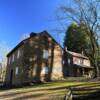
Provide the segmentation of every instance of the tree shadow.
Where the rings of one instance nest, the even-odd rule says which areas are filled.
[[[39,39],[38,37],[35,41],[34,39],[33,47],[32,45],[31,50],[32,50],[30,54],[31,58],[35,59],[33,60],[32,60],[28,74],[29,72],[30,74],[29,79],[30,77],[30,82],[41,83],[43,81],[50,81],[51,79],[52,72],[54,60],[54,50],[55,44],[53,40],[51,41],[50,42],[47,35],[43,35],[43,36],[41,35]],[[43,52],[44,54],[43,50],[45,50],[49,52],[50,50],[50,54],[48,54],[48,58],[46,59],[47,58],[43,58]],[[47,67],[48,71],[49,72],[43,75],[41,73],[43,69],[43,67]]]
[[[89,85],[88,83],[88,85],[84,84],[81,84],[84,86],[81,86],[81,85],[70,88],[72,92],[73,98],[74,100],[78,100],[76,99],[81,100],[94,100],[94,98],[100,98],[100,86],[99,82],[97,83],[93,84],[95,83]]]
[[[59,44],[57,44],[55,40],[50,37],[49,35],[45,34],[41,34],[35,37],[31,38],[30,37],[28,41],[27,42],[26,40],[23,48],[23,53],[22,62],[21,66],[18,62],[18,65],[16,65],[20,67],[19,73],[17,78],[16,79],[16,74],[12,79],[12,83],[14,84],[8,83],[11,85],[15,84],[16,86],[14,87],[17,87],[19,85],[21,87],[20,85],[28,85],[32,83],[41,83],[41,78],[43,77],[44,80],[42,81],[52,81],[52,77],[54,66],[54,62],[55,64],[54,60],[56,59],[54,52],[55,53],[56,46],[60,45]],[[47,50],[48,51],[50,55],[49,55],[48,59],[43,59],[43,50]],[[42,69],[43,67],[47,67],[49,69],[48,73],[43,75],[43,76],[41,75]],[[6,77],[7,78],[8,78],[7,75],[11,74],[10,73],[10,70],[13,70],[9,68],[11,67],[7,67]],[[14,75],[15,73],[15,68],[16,66],[13,66],[13,67]],[[13,88],[11,87],[7,85],[8,87]],[[60,46],[58,47],[62,48]],[[59,74],[61,74],[60,72]]]

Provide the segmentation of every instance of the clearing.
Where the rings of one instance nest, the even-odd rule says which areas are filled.
[[[21,88],[17,88],[5,90],[1,89],[3,90],[0,90],[0,100],[4,100],[2,99],[7,100],[64,100],[60,98],[64,98],[64,97],[68,91],[68,87],[69,88],[71,87],[77,89],[74,91],[74,95],[76,93],[77,95],[77,91],[80,94],[87,94],[92,92],[96,92],[100,91],[100,81],[93,82],[91,81],[85,82],[87,81],[81,81],[69,80],[65,79],[67,80],[57,81],[41,84],[34,84],[30,86],[26,86]],[[79,90],[80,88],[80,92]],[[77,90],[78,88],[78,91]],[[83,90],[85,91],[82,91]]]

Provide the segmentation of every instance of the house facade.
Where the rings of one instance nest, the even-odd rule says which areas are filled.
[[[93,74],[93,66],[92,68],[90,62],[89,58],[81,54],[73,52],[66,50],[65,49],[64,56],[64,60],[63,65],[64,63],[63,68],[63,73],[64,77],[70,76],[75,77],[90,77],[91,78]]]
[[[61,46],[52,38],[48,32],[44,31],[42,32],[37,34],[33,33],[30,34],[30,37],[20,42],[7,56],[8,60],[7,65],[6,75],[5,84],[16,85],[26,84],[32,82],[49,81],[52,79],[57,79],[62,77],[63,76],[62,67],[62,50],[63,50]]]

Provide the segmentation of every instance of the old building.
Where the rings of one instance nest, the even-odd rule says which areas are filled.
[[[62,73],[62,47],[52,38],[48,32],[44,31],[42,32],[37,34],[35,33],[31,33],[29,37],[26,39],[20,42],[12,51],[8,53],[7,57],[8,59],[6,75],[5,83],[7,84],[18,85],[25,84],[31,82],[38,82],[42,80],[43,81],[48,81],[54,78],[61,78],[63,74]]]
[[[63,68],[63,73],[64,77],[71,76],[76,77],[74,76],[79,77],[92,77],[93,73],[93,66],[92,68],[90,62],[89,58],[81,54],[73,52],[67,50],[65,50],[64,54],[64,56],[63,65],[64,63]]]
[[[2,78],[2,63],[0,63],[0,82]]]

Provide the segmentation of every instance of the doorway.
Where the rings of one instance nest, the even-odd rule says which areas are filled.
[[[13,70],[11,70],[10,75],[10,85],[12,85],[13,79]]]

